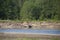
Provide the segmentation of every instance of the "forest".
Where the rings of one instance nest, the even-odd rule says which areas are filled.
[[[0,20],[60,20],[60,0],[0,0]]]

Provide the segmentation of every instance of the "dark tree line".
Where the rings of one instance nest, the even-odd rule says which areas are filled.
[[[3,20],[44,20],[51,19],[54,20],[52,19],[59,20],[60,20],[60,0],[0,0],[0,19]]]

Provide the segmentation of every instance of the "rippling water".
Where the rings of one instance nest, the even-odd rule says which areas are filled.
[[[38,34],[60,34],[60,30],[43,30],[31,29],[0,29],[0,33],[3,32],[9,32],[14,33],[12,32],[17,33],[28,33],[33,34],[31,33],[35,34],[33,33]]]

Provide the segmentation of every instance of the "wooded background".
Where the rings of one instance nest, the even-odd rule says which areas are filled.
[[[60,20],[60,0],[0,0],[0,20]]]

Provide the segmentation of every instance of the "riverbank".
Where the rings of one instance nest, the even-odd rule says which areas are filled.
[[[27,34],[16,34],[4,33],[0,33],[0,40],[60,40],[60,36],[54,35],[55,36],[49,35],[40,35],[36,34],[38,35],[34,34],[29,34],[31,35]]]
[[[22,38],[26,37],[27,38],[60,38],[60,35],[49,35],[37,34],[29,34],[17,33],[16,34],[14,33],[10,34],[12,33],[0,33],[0,37],[4,37],[2,38],[6,37],[11,38]]]
[[[1,38],[0,36],[0,40],[60,40],[60,38],[50,38],[52,39],[44,38],[6,38],[8,37]]]
[[[11,28],[18,29],[60,29],[60,22],[56,22],[48,21],[11,21],[5,20],[7,21],[0,21],[0,28],[10,28],[13,29]]]

